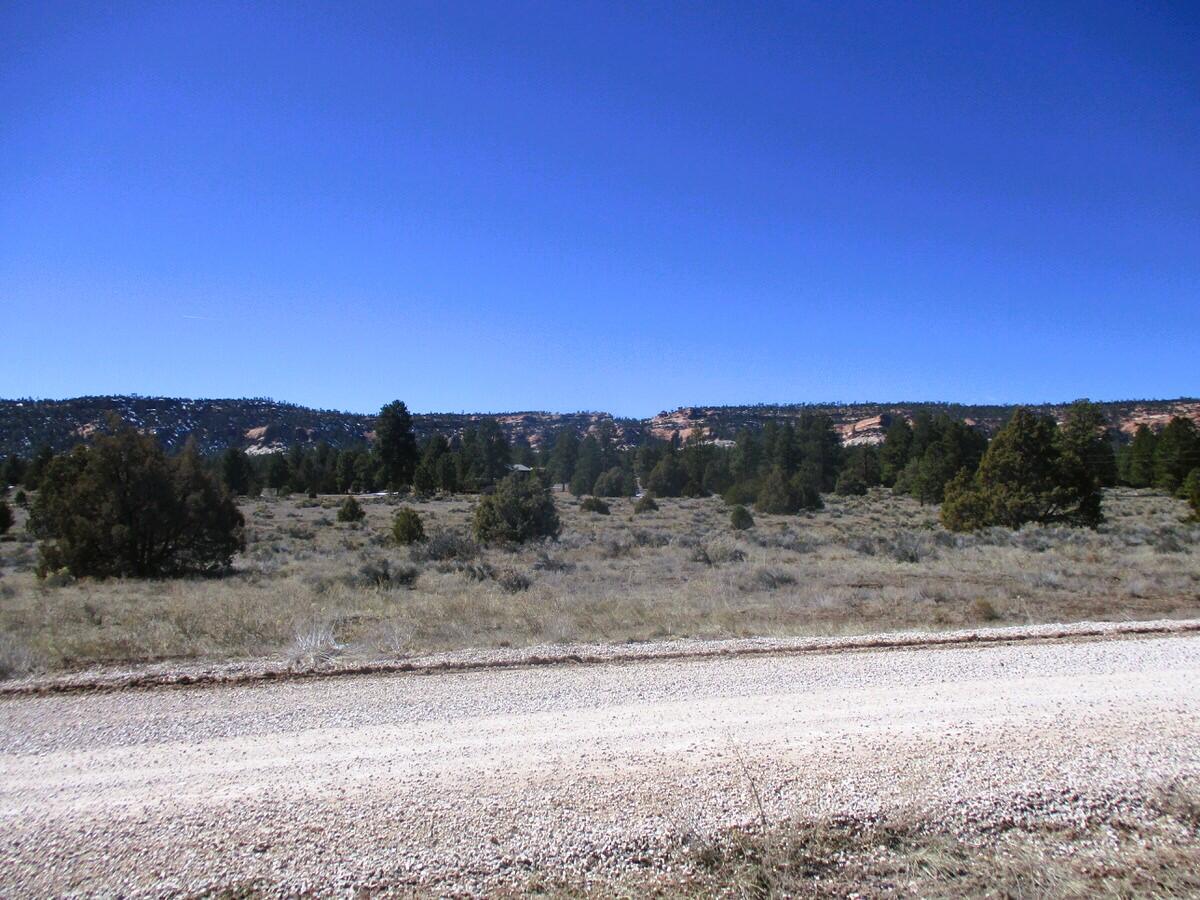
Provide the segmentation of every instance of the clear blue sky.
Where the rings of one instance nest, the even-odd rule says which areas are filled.
[[[367,412],[398,396],[416,410],[598,409],[639,416],[682,404],[874,399],[1004,401],[1177,396],[1200,390],[1200,4],[574,3],[56,3],[15,0],[0,7],[0,396],[63,397],[95,392],[274,398]]]

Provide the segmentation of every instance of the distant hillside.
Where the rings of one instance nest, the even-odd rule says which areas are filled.
[[[896,417],[912,418],[917,412],[944,413],[972,424],[990,435],[1008,419],[1016,405],[972,405],[930,402],[899,402],[895,403],[805,404],[703,407],[686,407],[660,414],[644,422],[648,433],[667,439],[677,432],[684,438],[697,428],[717,438],[733,438],[741,428],[756,428],[770,420],[781,422],[796,419],[806,413],[822,413],[831,417],[845,445],[881,443],[887,428]],[[1175,415],[1190,417],[1200,425],[1200,399],[1181,398],[1174,400],[1146,400],[1101,402],[1110,423],[1122,436],[1129,437],[1143,422],[1157,432]],[[1070,404],[1025,404],[1030,408],[1060,418]]]
[[[132,396],[98,396],[56,400],[0,400],[0,455],[29,455],[43,444],[59,451],[85,440],[113,414],[145,431],[154,434],[168,450],[180,449],[190,436],[195,438],[202,453],[213,453],[234,445],[256,455],[324,441],[337,449],[370,441],[375,416],[331,410],[319,410],[266,399],[190,399]],[[524,412],[494,415],[511,439],[523,438],[536,447],[557,428],[568,424],[584,432],[605,420],[612,422],[619,440],[633,445],[641,441],[643,424],[635,420],[617,420],[605,413],[569,413]],[[420,438],[435,432],[454,435],[486,415],[441,413],[414,416],[414,428]]]
[[[310,445],[323,441],[338,448],[371,440],[374,416],[330,410],[319,410],[260,398],[199,400],[130,396],[111,396],[50,400],[0,400],[0,455],[28,455],[44,444],[59,451],[87,439],[113,413],[156,436],[168,450],[179,449],[191,435],[204,453],[212,453],[234,445],[255,454],[284,450],[296,444]],[[568,425],[583,433],[609,421],[621,443],[639,445],[647,436],[688,438],[694,431],[720,439],[732,439],[743,427],[758,428],[769,420],[787,421],[808,413],[829,414],[847,444],[880,443],[888,425],[898,416],[910,418],[919,411],[942,412],[967,420],[989,434],[999,427],[1015,407],[1008,405],[967,405],[923,402],[895,403],[755,405],[751,406],[685,407],[644,420],[622,419],[600,412],[555,413],[541,412],[502,413],[494,415],[511,439],[524,439],[536,448],[559,428]],[[1200,399],[1103,402],[1111,424],[1127,437],[1143,422],[1158,430],[1174,415],[1188,416],[1200,423]],[[435,432],[453,436],[486,414],[415,414],[414,424],[420,438]],[[1066,404],[1035,406],[1041,411],[1060,416]]]

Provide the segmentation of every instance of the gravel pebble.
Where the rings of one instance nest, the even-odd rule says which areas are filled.
[[[269,894],[317,893],[349,896],[377,889],[482,894],[522,884],[532,871],[604,878],[634,867],[666,866],[679,842],[759,820],[777,818],[897,814],[940,816],[963,833],[1053,818],[1074,821],[1179,777],[1200,776],[1200,637],[1182,635],[924,647],[859,652],[648,659],[593,666],[534,667],[255,683],[217,688],[11,696],[0,699],[0,895],[19,898],[52,894],[166,896],[252,885]]]

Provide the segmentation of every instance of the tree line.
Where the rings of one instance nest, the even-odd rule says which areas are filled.
[[[527,482],[539,492],[558,484],[579,497],[693,497],[719,495],[733,507],[753,506],[760,513],[787,514],[822,508],[822,494],[862,495],[879,486],[940,507],[943,525],[953,530],[1019,526],[1029,521],[1096,526],[1102,521],[1101,488],[1118,484],[1157,488],[1187,499],[1200,517],[1200,434],[1192,420],[1176,416],[1157,434],[1142,424],[1129,444],[1119,447],[1100,406],[1083,400],[1071,405],[1061,422],[1020,407],[990,441],[968,421],[925,412],[892,422],[881,445],[843,446],[830,417],[817,412],[739,432],[734,441],[719,441],[696,430],[685,440],[650,438],[636,448],[621,445],[610,422],[582,436],[572,427],[562,428],[542,447],[509,441],[498,422],[486,418],[452,437],[436,434],[418,443],[406,405],[398,400],[380,409],[372,444],[336,450],[326,444],[255,457],[232,447],[216,458],[203,458],[190,442],[179,455],[168,456],[154,439],[118,422],[111,422],[108,433],[58,456],[41,449],[30,458],[8,457],[0,473],[6,485],[18,485],[17,502],[27,502],[26,490],[38,492],[29,525],[43,543],[43,565],[104,574],[142,574],[219,570],[241,547],[242,520],[231,498],[263,492],[320,494],[390,491],[493,493],[515,467],[529,468]],[[6,501],[0,498],[0,533],[10,527],[14,517]],[[510,484],[494,504],[522,492]]]

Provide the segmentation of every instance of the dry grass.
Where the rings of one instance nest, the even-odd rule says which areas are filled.
[[[535,873],[522,892],[564,897],[588,896],[667,897],[712,896],[746,898],[802,897],[1041,898],[1179,898],[1200,896],[1200,799],[1193,784],[1163,786],[1146,799],[1124,801],[1115,808],[1104,802],[1089,810],[1078,797],[1070,815],[1047,814],[1032,821],[981,823],[963,831],[940,819],[854,819],[800,820],[727,830],[711,839],[691,838],[654,866],[603,882],[575,883]]]
[[[472,646],[488,647],[576,641],[630,641],[681,636],[814,635],[1032,622],[1186,617],[1200,615],[1200,526],[1184,524],[1184,504],[1150,492],[1115,490],[1104,498],[1108,523],[1099,531],[1040,528],[957,537],[936,526],[936,511],[882,490],[861,498],[829,498],[826,510],[794,517],[756,515],[756,528],[735,533],[720,499],[660,500],[660,511],[634,516],[632,500],[611,501],[611,516],[583,512],[569,495],[556,495],[565,527],[559,542],[514,548],[481,548],[446,535],[466,535],[473,499],[459,496],[416,503],[433,545],[395,546],[388,537],[396,498],[361,498],[368,517],[362,524],[336,523],[337,498],[246,501],[249,542],[232,575],[220,579],[43,581],[35,579],[36,546],[23,535],[23,512],[11,539],[0,543],[0,637],[20,666],[56,670],[93,664],[271,655],[319,664],[329,654],[373,656]]]

